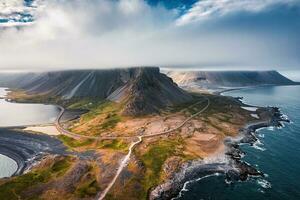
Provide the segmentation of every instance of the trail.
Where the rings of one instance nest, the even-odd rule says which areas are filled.
[[[101,194],[98,200],[102,200],[104,199],[106,195],[109,191],[116,181],[118,177],[121,173],[123,171],[124,167],[126,167],[130,159],[130,157],[135,146],[141,142],[142,142],[142,136],[139,136],[138,138],[139,140],[135,142],[134,142],[130,145],[128,154],[124,157],[117,171],[117,172],[114,177],[110,183],[106,188]]]
[[[159,136],[168,134],[177,130],[183,127],[186,123],[205,111],[210,105],[210,100],[206,97],[207,105],[202,109],[189,117],[176,127],[172,129],[153,134],[146,135],[142,136],[101,136],[98,137],[94,136],[89,136],[76,134],[69,131],[65,129],[61,126],[60,121],[62,117],[65,110],[63,107],[59,106],[61,110],[61,111],[55,122],[55,125],[58,131],[63,134],[71,137],[77,139],[83,138],[92,139],[104,139],[131,138],[138,138],[138,141],[134,142],[130,145],[128,154],[123,158],[113,179],[112,180],[105,189],[100,195],[100,196],[96,198],[99,200],[103,200],[114,184],[123,170],[127,165],[130,159],[133,150],[136,146],[137,145],[142,142],[143,138],[147,138]],[[196,105],[201,103],[205,101],[204,99],[204,101],[199,101],[191,106]],[[188,108],[191,107],[190,105]]]
[[[207,105],[202,109],[198,112],[192,115],[175,128],[169,130],[154,134],[141,136],[138,136],[138,141],[133,143],[130,145],[128,154],[125,156],[120,165],[117,172],[114,177],[113,179],[104,191],[103,191],[98,199],[99,200],[103,200],[111,188],[115,183],[118,177],[121,173],[123,171],[124,167],[126,167],[130,158],[132,151],[137,144],[141,143],[143,138],[148,138],[162,135],[170,133],[181,128],[189,121],[206,110],[209,106],[210,105],[210,101],[207,97],[206,99],[207,101]]]

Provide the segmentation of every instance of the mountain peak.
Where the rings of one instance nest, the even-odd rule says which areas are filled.
[[[71,101],[72,99],[89,98],[96,98],[100,100],[109,100],[124,104],[123,111],[122,111],[124,115],[141,115],[155,113],[159,112],[160,109],[182,103],[192,100],[191,95],[179,88],[176,83],[173,82],[172,79],[161,73],[159,67],[135,67],[133,68],[128,68],[100,70],[84,70],[62,71],[55,71],[49,72],[24,74],[14,78],[13,82],[18,84],[6,85],[7,87],[23,89],[28,93],[34,96],[36,94],[42,95],[47,98],[49,97],[59,99],[63,101]],[[25,79],[26,77],[26,81],[20,81]]]

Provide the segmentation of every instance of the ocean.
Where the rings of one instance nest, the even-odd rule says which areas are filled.
[[[52,123],[54,122],[57,116],[60,111],[57,106],[51,105],[22,103],[18,103],[8,102],[3,99],[0,99],[0,127],[20,126],[25,125],[32,125]],[[7,92],[5,88],[0,88],[0,98],[6,96]]]
[[[0,128],[3,127],[30,125],[50,123],[54,122],[60,110],[55,106],[51,105],[35,104],[23,104],[8,102],[3,99],[0,99]],[[17,163],[10,158],[4,155],[3,156],[0,151],[0,178],[8,177],[15,173],[17,169]],[[7,93],[6,88],[0,88],[0,97],[4,97]]]
[[[290,124],[285,123],[283,128],[276,128],[272,127],[261,129],[257,131],[259,141],[255,146],[244,145],[240,148],[247,153],[243,160],[255,167],[265,174],[265,177],[257,178],[251,178],[244,182],[236,182],[232,184],[225,183],[223,175],[207,176],[198,181],[193,182],[187,186],[187,191],[182,193],[181,200],[248,200],[300,200],[300,86],[269,86],[267,87],[261,87],[232,91],[223,94],[238,97],[244,97],[243,102],[251,105],[266,106],[275,106],[279,107],[283,114],[287,115],[291,122]]]

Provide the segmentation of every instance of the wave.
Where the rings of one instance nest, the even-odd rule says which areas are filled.
[[[262,188],[267,189],[268,189],[272,187],[271,183],[264,179],[257,179],[258,186],[259,184]]]
[[[177,197],[170,199],[173,200],[180,199],[182,197],[183,193],[189,191],[187,188],[189,184],[193,183],[198,182],[204,179],[215,176],[219,176],[222,174],[220,173],[215,173],[213,174],[208,175],[192,180],[188,181],[184,183],[183,187],[179,193]]]
[[[257,140],[253,145],[252,147],[256,149],[261,151],[265,151],[267,149],[262,147],[264,145],[258,138]]]

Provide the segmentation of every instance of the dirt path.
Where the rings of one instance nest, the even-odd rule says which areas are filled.
[[[75,139],[85,138],[90,139],[107,139],[128,138],[139,138],[137,139],[139,140],[134,142],[130,145],[128,154],[123,158],[118,168],[117,172],[112,180],[102,193],[96,198],[99,200],[103,200],[112,187],[123,170],[127,165],[130,159],[133,150],[138,144],[142,142],[143,138],[147,138],[159,136],[168,134],[177,130],[181,128],[189,121],[195,117],[202,113],[208,108],[210,104],[210,101],[207,97],[206,100],[198,102],[192,105],[196,105],[201,103],[205,101],[207,101],[207,105],[202,109],[189,117],[176,127],[172,129],[154,134],[147,135],[141,136],[130,136],[126,137],[118,136],[108,136],[102,137],[100,136],[98,137],[81,135],[73,133],[63,128],[60,123],[60,120],[65,110],[63,107],[59,106],[61,110],[61,111],[55,122],[55,125],[58,131],[63,134],[71,137]],[[187,107],[189,108],[192,106]]]
[[[128,154],[124,157],[117,171],[117,172],[114,177],[110,183],[102,193],[101,193],[99,198],[98,199],[98,200],[102,200],[104,199],[106,195],[114,184],[121,173],[123,171],[124,167],[126,167],[129,162],[132,151],[136,145],[142,142],[142,136],[139,136],[138,138],[139,140],[135,142],[134,142],[130,145]]]
[[[138,136],[138,141],[133,143],[130,145],[128,154],[125,156],[120,165],[116,174],[113,179],[104,191],[101,193],[99,198],[97,199],[99,200],[103,200],[111,188],[115,183],[118,177],[126,166],[127,166],[128,162],[129,162],[132,151],[137,144],[141,143],[143,138],[148,138],[168,134],[183,127],[186,123],[203,112],[208,108],[210,104],[210,101],[207,97],[207,105],[202,109],[198,112],[192,115],[175,128],[169,130],[154,134],[141,136]]]

